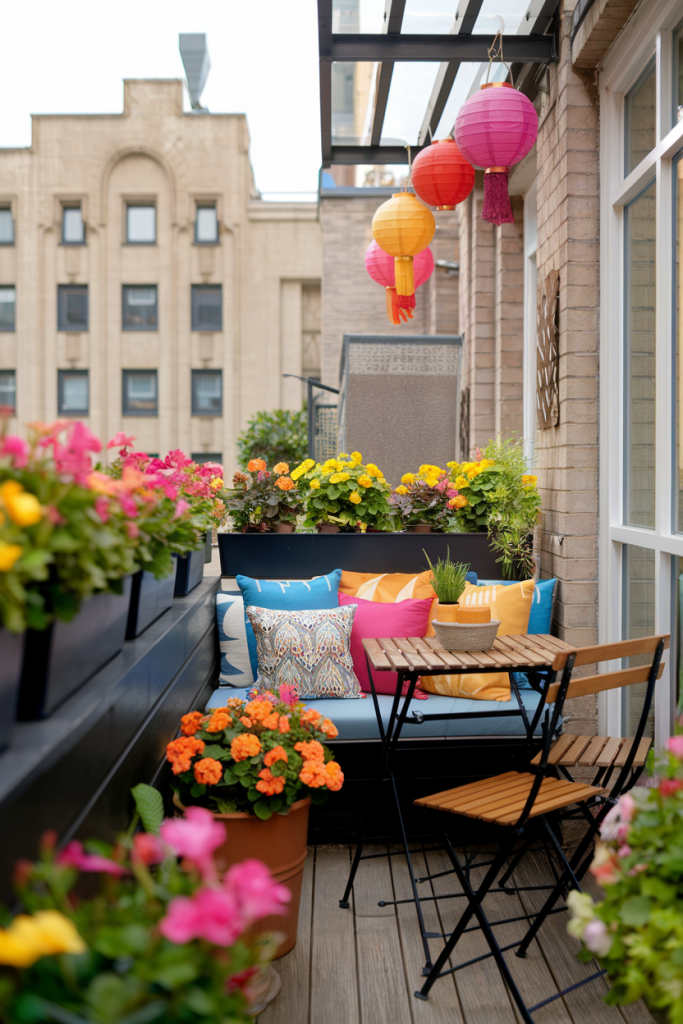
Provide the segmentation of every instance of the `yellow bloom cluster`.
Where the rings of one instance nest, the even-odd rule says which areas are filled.
[[[351,453],[351,463],[357,465],[362,463],[362,454],[356,451]]]
[[[292,479],[296,481],[297,480],[315,466],[315,461],[309,458],[305,460],[290,474]]]
[[[401,484],[401,485],[397,486],[395,490],[395,493],[402,495],[404,495],[408,493],[408,489],[405,485]]]
[[[353,504],[358,504],[362,501],[360,494],[356,491],[350,492],[349,499]]]
[[[357,481],[359,485],[365,488],[368,488],[372,486],[372,478],[366,473],[360,475]]]
[[[419,467],[417,479],[424,482],[430,487],[435,487],[439,480],[444,474],[444,470],[437,466],[429,464],[424,464]]]
[[[376,465],[372,463],[368,463],[366,467],[367,474],[372,478],[375,478],[381,481],[385,480],[384,479],[384,474]]]
[[[59,912],[52,910],[43,910],[32,916],[19,914],[7,929],[0,929],[0,964],[13,967],[28,967],[44,956],[65,953],[77,954],[85,952],[87,948],[72,922]]]
[[[310,483],[310,487],[312,490],[316,490],[320,488],[320,482],[319,480],[314,478]]]
[[[469,482],[476,478],[481,472],[496,464],[494,459],[482,459],[481,461],[467,462],[460,464],[453,462],[448,462],[448,468],[456,472],[455,486],[459,489],[469,486]]]
[[[411,473],[405,473],[401,478],[401,484],[408,485],[415,483],[415,475]],[[405,489],[400,493],[406,493]]]
[[[26,492],[18,481],[9,480],[0,485],[0,503],[11,519],[16,524],[23,527],[34,525],[41,520],[43,514],[41,504],[35,496]]]
[[[536,487],[538,478],[537,475],[530,474],[528,475],[523,475],[521,479],[523,486],[528,487]]]
[[[3,542],[0,542],[0,572],[10,572],[17,560],[21,557],[23,550],[20,545]]]

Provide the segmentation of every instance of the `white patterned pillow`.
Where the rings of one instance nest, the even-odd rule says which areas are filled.
[[[225,685],[242,688],[251,686],[254,681],[247,639],[243,600],[241,592],[224,592],[216,594],[216,606],[220,653],[220,682]]]
[[[300,699],[331,698],[353,698],[362,696],[360,685],[354,673],[350,647],[350,636],[357,605],[352,604],[332,609],[299,611],[273,610],[250,606],[246,610],[256,637],[259,675],[256,684],[262,689],[276,690],[282,684],[294,685]]]

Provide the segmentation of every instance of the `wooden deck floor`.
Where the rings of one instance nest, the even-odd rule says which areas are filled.
[[[404,855],[366,860],[360,865],[351,911],[338,908],[350,862],[349,847],[311,847],[305,871],[298,941],[294,951],[274,964],[282,979],[281,993],[259,1018],[259,1024],[516,1024],[520,1019],[491,958],[436,982],[428,1002],[416,1001],[412,992],[421,985],[422,947],[413,904],[380,908],[378,900],[410,898],[411,892]],[[515,979],[528,1005],[535,1004],[589,975],[595,966],[577,961],[578,942],[566,934],[566,913],[549,917],[524,961],[507,953]],[[598,979],[538,1010],[533,1018],[537,1024],[651,1024],[653,1019],[641,1003],[622,1008],[607,1006],[602,998],[608,988]],[[541,897],[536,894],[512,896],[494,894],[486,898],[489,918],[509,918],[534,909]],[[428,929],[450,932],[457,917],[461,898],[423,904]],[[517,885],[539,884],[549,879],[547,866],[540,854],[527,859],[516,875]],[[470,932],[460,944],[457,961],[475,957],[487,949],[478,932]],[[450,866],[443,853],[427,853],[428,866],[420,856],[415,858],[416,871],[441,872]],[[524,921],[495,929],[501,946],[523,936]],[[453,874],[422,885],[426,893],[432,884],[434,895],[456,891]],[[432,940],[433,955],[438,954],[439,942]],[[387,848],[367,848],[367,854]]]

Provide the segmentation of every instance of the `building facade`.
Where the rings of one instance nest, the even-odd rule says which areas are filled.
[[[235,465],[235,440],[251,414],[264,408],[301,408],[302,386],[282,373],[320,377],[320,286],[323,241],[314,203],[265,203],[259,197],[251,172],[246,116],[239,114],[184,113],[181,81],[126,81],[121,115],[35,116],[30,149],[0,150],[0,401],[20,423],[80,418],[105,440],[118,430],[135,435],[140,449],[161,454],[178,447],[199,457],[225,461],[228,471]]]

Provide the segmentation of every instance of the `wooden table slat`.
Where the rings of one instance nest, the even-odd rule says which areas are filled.
[[[402,653],[395,645],[392,639],[386,638],[379,638],[378,642],[388,659],[391,665],[393,671],[406,671],[410,669],[409,663]]]
[[[415,648],[420,654],[424,661],[428,664],[431,671],[443,671],[444,668],[447,667],[442,657],[436,652],[429,647],[423,638],[413,638],[412,642]]]
[[[377,640],[369,638],[365,638],[362,642],[364,649],[368,656],[372,669],[380,671],[390,671],[392,667],[387,657],[384,653]]]
[[[421,655],[414,647],[412,643],[412,638],[393,638],[393,641],[396,646],[403,654],[413,668],[424,672],[428,667]]]

